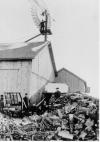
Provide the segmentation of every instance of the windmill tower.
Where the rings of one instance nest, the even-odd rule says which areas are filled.
[[[25,42],[27,42],[41,35],[45,36],[44,37],[44,40],[47,41],[47,36],[52,34],[51,31],[51,19],[49,11],[46,5],[43,0],[39,1],[41,0],[27,0],[30,2],[31,14],[34,22],[36,26],[39,30],[40,34],[39,34],[34,37],[33,37],[30,39]]]

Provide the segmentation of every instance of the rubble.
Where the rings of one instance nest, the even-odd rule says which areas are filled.
[[[73,140],[73,135],[68,132],[70,131],[60,131],[58,134],[58,136],[62,138],[62,139],[69,140]]]
[[[13,141],[16,140],[25,140],[29,141],[34,140],[39,141],[39,140],[43,141],[58,140],[62,140],[66,141],[71,140],[83,140],[87,141],[94,140],[99,140],[99,101],[83,94],[75,93],[71,93],[73,94],[63,95],[61,97],[56,100],[54,97],[50,99],[49,106],[45,113],[39,115],[35,113],[31,116],[27,117],[25,117],[22,119],[17,118],[9,117],[3,114],[0,114],[0,141],[7,140]]]

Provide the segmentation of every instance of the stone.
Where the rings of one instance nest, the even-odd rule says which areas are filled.
[[[63,137],[61,138],[73,140],[73,135],[68,132],[70,131],[60,131],[58,134],[58,136]]]

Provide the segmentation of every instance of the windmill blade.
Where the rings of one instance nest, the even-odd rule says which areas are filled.
[[[31,9],[31,14],[34,22],[36,26],[36,27],[40,29],[40,24],[42,20],[45,21],[46,19],[46,15],[47,17],[47,29],[50,29],[51,25],[51,17],[48,9],[44,1],[42,0],[29,0]]]
[[[41,10],[42,11],[46,10],[45,9],[41,4],[39,4],[41,3],[36,0],[34,0],[34,1]]]
[[[40,22],[41,22],[40,18],[39,18],[35,7],[32,7],[31,10],[31,14],[34,22],[37,28],[40,28]]]
[[[41,12],[42,14],[41,9],[43,12],[43,9],[39,7],[41,6],[38,4],[39,3],[34,0],[29,0],[30,4],[30,8],[32,17],[34,22],[36,26],[36,27],[40,29],[40,25],[42,17],[41,19],[40,16],[42,16]]]
[[[27,0],[30,2],[31,6],[31,7],[35,7],[33,6],[38,7],[38,9],[42,10],[40,11],[42,12],[46,10],[46,8],[43,3],[44,3],[43,0],[38,0],[40,1],[36,0]]]
[[[43,1],[45,0],[34,0],[37,5],[38,3],[38,6],[42,9],[40,10],[44,12],[46,10],[47,11],[47,15],[48,19],[47,28],[50,29],[51,25],[51,16],[47,6],[45,2]]]
[[[34,1],[38,6],[41,10],[42,11],[43,11],[47,10],[48,12],[48,9],[46,3],[45,4],[44,0],[34,0]]]

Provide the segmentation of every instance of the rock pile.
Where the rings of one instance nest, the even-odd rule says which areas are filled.
[[[10,118],[1,114],[0,115],[0,139],[3,140],[37,140],[35,141],[43,140],[41,141],[47,140],[45,141],[54,140],[81,140],[89,141],[92,140],[98,140],[99,136],[99,101],[86,95],[77,93],[71,93],[73,94],[63,95],[59,97],[61,98],[55,99],[53,96],[50,100],[49,104],[45,113],[41,115],[37,115],[36,113],[33,115],[28,117],[24,117],[23,119],[14,118]]]

